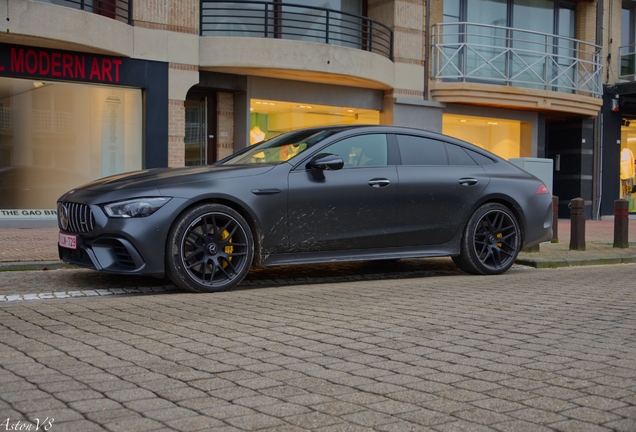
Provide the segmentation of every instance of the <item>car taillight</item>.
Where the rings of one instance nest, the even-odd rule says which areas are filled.
[[[539,186],[535,193],[535,195],[549,194],[549,191],[546,185],[545,184],[541,184],[543,185]]]

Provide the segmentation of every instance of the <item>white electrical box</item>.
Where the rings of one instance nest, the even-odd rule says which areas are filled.
[[[508,161],[538,178],[544,182],[551,194],[553,194],[553,160],[544,158],[512,158]]]

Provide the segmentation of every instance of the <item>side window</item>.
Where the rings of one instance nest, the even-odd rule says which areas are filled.
[[[478,165],[468,154],[462,147],[452,144],[446,143],[446,148],[448,155],[450,165]]]
[[[322,150],[321,153],[330,153],[339,155],[344,160],[344,168],[364,166],[387,166],[387,139],[385,134],[369,134],[344,139]]]
[[[401,155],[402,165],[448,165],[448,161],[444,143],[437,140],[421,137],[406,135],[396,135],[396,137]]]

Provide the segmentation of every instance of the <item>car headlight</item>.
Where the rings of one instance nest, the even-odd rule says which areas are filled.
[[[136,199],[117,202],[104,205],[103,208],[105,212],[109,217],[122,218],[147,217],[153,214],[170,200],[170,198],[139,198],[141,199]]]

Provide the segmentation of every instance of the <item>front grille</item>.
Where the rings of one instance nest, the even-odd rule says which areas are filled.
[[[92,211],[88,205],[82,204],[64,202],[66,203],[58,203],[58,227],[64,231],[75,233],[86,233],[90,232],[94,229],[95,223],[94,217]],[[67,227],[64,227],[62,220],[65,213],[69,221]]]

